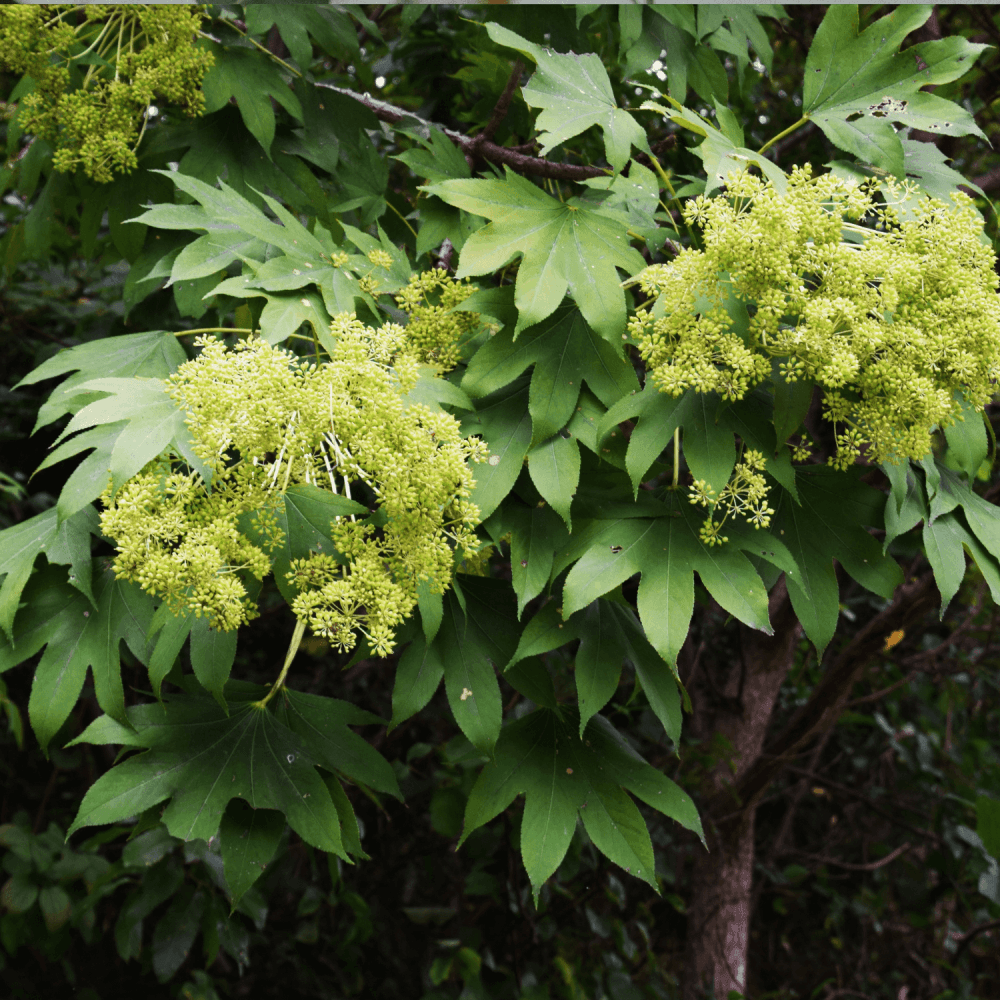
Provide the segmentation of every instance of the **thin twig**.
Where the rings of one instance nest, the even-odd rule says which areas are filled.
[[[958,939],[958,945],[950,965],[957,966],[959,958],[966,947],[970,944],[973,939],[981,933],[1000,927],[1000,919],[987,922],[971,929]]]
[[[795,850],[792,852],[800,857],[820,863],[832,865],[846,869],[857,871],[871,871],[884,867],[911,848],[911,844],[905,843],[888,855],[876,861],[867,863],[852,863],[841,861],[837,859],[821,855],[815,855]]]
[[[519,57],[515,62],[508,81],[495,107],[490,120],[481,132],[472,140],[478,145],[492,140],[497,129],[507,114],[515,90],[519,84],[521,75],[524,69],[524,63]]]
[[[601,176],[608,176],[611,170],[592,166],[552,162],[545,159],[524,154],[510,147],[501,146],[489,140],[478,142],[480,136],[470,137],[426,120],[410,112],[404,111],[391,104],[351,90],[326,83],[318,82],[316,86],[332,90],[357,101],[372,111],[379,120],[392,124],[410,123],[426,129],[434,128],[442,132],[468,157],[478,157],[491,162],[512,167],[516,172],[555,179],[578,181]]]

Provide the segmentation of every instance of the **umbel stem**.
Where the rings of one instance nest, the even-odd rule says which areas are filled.
[[[284,685],[285,679],[302,640],[306,626],[304,620],[297,620],[289,645],[284,664],[280,674],[265,697],[253,705],[257,708],[264,708],[267,704]]]

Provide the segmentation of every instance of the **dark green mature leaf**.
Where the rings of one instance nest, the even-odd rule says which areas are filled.
[[[292,560],[306,558],[310,552],[337,554],[331,537],[332,525],[339,517],[354,515],[368,516],[369,510],[357,502],[310,484],[300,484],[289,488],[281,494],[274,508],[274,515],[283,535],[280,545],[270,552],[275,582],[280,592],[290,604],[298,592],[286,579]],[[239,520],[241,531],[253,540],[260,537],[252,526],[253,514],[245,514]]]
[[[342,58],[358,54],[358,36],[346,12],[336,8],[310,4],[248,4],[244,7],[248,33],[262,35],[276,24],[283,40],[301,70],[307,70],[312,62],[312,37],[330,54]]]
[[[547,441],[532,448],[528,455],[528,468],[532,481],[542,496],[564,520],[568,530],[572,531],[570,507],[578,486],[580,477],[580,457],[579,446],[575,438],[556,435]]]
[[[230,800],[240,797],[254,808],[279,810],[305,842],[346,859],[338,810],[317,767],[399,796],[393,770],[364,739],[349,731],[347,726],[381,721],[349,703],[285,690],[264,709],[256,703],[266,689],[231,682],[224,692],[231,711],[227,717],[215,701],[201,696],[177,695],[160,704],[136,705],[127,711],[136,733],[128,745],[149,748],[115,766],[90,787],[69,833],[86,826],[114,822],[170,799],[162,817],[170,834],[186,840],[209,839],[216,834]],[[120,738],[98,719],[79,737],[80,742],[119,742]]]
[[[68,581],[96,606],[91,586],[91,571],[90,536],[99,534],[97,511],[88,506],[59,524],[56,509],[52,508],[0,532],[0,575],[4,576],[0,592],[0,626],[11,640],[13,624],[23,590],[28,581],[38,554],[44,552],[48,563],[71,566]]]
[[[531,421],[528,411],[528,387],[522,383],[515,383],[512,390],[501,391],[484,400],[474,415],[462,417],[462,435],[478,434],[490,448],[490,457],[475,468],[476,484],[471,494],[471,501],[477,505],[483,520],[491,515],[513,487],[521,471],[531,438]]]
[[[703,584],[720,605],[745,624],[771,634],[767,606],[767,589],[743,551],[757,554],[794,574],[794,563],[784,547],[763,532],[727,530],[731,541],[715,548],[704,545],[698,535],[702,519],[699,510],[680,500],[672,516],[593,521],[571,538],[569,545],[557,554],[553,574],[575,562],[564,584],[563,613],[565,619],[636,574],[641,574],[638,595],[639,615],[653,648],[673,666],[690,624],[694,601],[693,573],[697,571]]]
[[[839,589],[833,562],[837,560],[857,582],[870,591],[888,600],[897,586],[903,582],[901,570],[895,560],[883,554],[881,547],[863,526],[882,527],[883,495],[859,482],[859,470],[842,472],[825,467],[816,466],[798,469],[797,480],[801,504],[797,506],[784,491],[773,504],[776,510],[769,535],[781,537],[798,566],[798,572],[785,576],[793,607],[806,634],[821,655],[834,634],[839,614]]]
[[[234,98],[247,128],[258,141],[269,156],[275,133],[275,113],[271,102],[272,98],[298,119],[302,120],[302,109],[297,97],[289,88],[276,65],[260,58],[251,48],[229,48],[212,43],[210,47],[214,56],[214,64],[203,81],[206,114],[217,111]]]
[[[398,662],[392,696],[392,719],[388,728],[389,732],[425,707],[436,692],[444,675],[444,667],[437,642],[428,643],[423,635],[416,637],[404,651]]]
[[[204,892],[192,885],[186,885],[175,895],[167,911],[158,923],[153,935],[152,959],[154,972],[161,984],[171,978],[187,957],[198,931],[206,900]]]
[[[501,727],[502,711],[500,692],[494,668],[508,663],[516,648],[520,631],[510,588],[501,582],[487,578],[462,576],[461,583],[446,595],[444,619],[436,642],[443,663],[446,693],[457,723],[471,743],[483,754],[491,755]]]
[[[487,23],[486,29],[491,39],[498,44],[515,49],[537,64],[537,71],[522,89],[522,96],[529,106],[543,109],[536,122],[542,144],[541,155],[546,155],[552,149],[596,124],[603,129],[607,160],[618,173],[629,160],[632,146],[650,153],[645,131],[628,112],[619,107],[602,60],[595,54],[560,54],[532,43],[506,28],[494,23]]]
[[[1000,860],[1000,801],[981,794],[976,801],[977,825],[976,831],[980,838],[986,851],[995,858]]]
[[[512,585],[518,601],[518,618],[522,617],[526,604],[540,594],[549,581],[556,546],[564,543],[567,536],[565,528],[554,510],[548,507],[538,508],[528,508],[518,505],[512,505],[504,511],[503,528],[510,533]]]
[[[624,398],[610,408],[598,428],[598,441],[604,441],[616,425],[628,419],[637,418],[636,425],[631,434],[626,455],[626,466],[631,477],[635,497],[648,470],[671,441],[676,429],[682,428],[683,455],[694,478],[706,480],[718,495],[729,480],[736,462],[736,448],[732,430],[727,423],[718,419],[719,397],[710,393],[706,394],[689,391],[680,397],[674,397],[659,391],[650,379],[641,392]]]
[[[532,420],[532,443],[537,445],[560,431],[573,416],[584,380],[605,406],[610,407],[627,393],[638,390],[638,383],[633,366],[613,347],[591,329],[577,308],[565,304],[542,322],[517,336],[507,327],[489,339],[471,359],[462,383],[463,389],[475,398],[486,395],[512,382],[530,365],[534,366],[529,390],[528,407]]]
[[[254,809],[241,799],[230,800],[220,825],[220,843],[226,883],[234,906],[258,879],[274,856],[286,825],[284,815],[280,812],[267,809]]]
[[[563,203],[507,168],[505,179],[448,180],[421,188],[448,203],[494,221],[471,235],[462,249],[457,277],[493,273],[521,255],[515,287],[515,303],[519,311],[515,335],[552,315],[569,292],[592,329],[613,343],[621,336],[625,325],[625,300],[616,268],[633,275],[645,265],[641,255],[629,246],[625,218],[593,209],[583,200],[573,199]]]
[[[553,712],[543,708],[505,727],[497,744],[495,760],[484,768],[469,797],[461,843],[475,830],[504,810],[519,793],[526,797],[520,837],[522,857],[537,901],[541,885],[555,872],[566,853],[579,818],[596,847],[616,864],[655,887],[652,845],[643,819],[627,792],[701,836],[701,825],[694,805],[687,793],[635,754],[607,722],[598,716],[585,728],[583,741],[577,736],[578,722],[575,711],[567,710],[562,720]]]
[[[153,616],[153,600],[135,585],[115,578],[113,571],[97,562],[94,584],[96,612],[86,597],[66,582],[66,572],[52,567],[35,573],[24,592],[26,605],[15,621],[14,642],[0,641],[0,673],[22,662],[45,646],[45,651],[35,671],[28,708],[32,727],[42,748],[46,748],[76,705],[86,678],[88,667],[92,670],[96,696],[102,709],[118,722],[127,724],[120,668],[120,642],[123,638],[134,655],[143,657],[147,631]]]
[[[948,135],[982,134],[969,110],[919,88],[953,81],[966,72],[985,47],[958,36],[919,43],[899,52],[900,43],[931,16],[932,5],[916,4],[900,6],[859,33],[857,4],[831,5],[814,38],[806,60],[803,94],[803,116],[815,122],[835,145],[902,178],[905,171],[903,146],[891,122]]]

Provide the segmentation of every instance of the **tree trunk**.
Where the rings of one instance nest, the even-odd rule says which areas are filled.
[[[703,782],[701,802],[708,805],[702,815],[709,851],[697,846],[689,897],[683,1000],[701,1000],[712,987],[720,1000],[733,990],[743,995],[746,989],[751,894],[754,865],[754,802],[740,803],[733,789],[733,783],[759,758],[779,690],[791,666],[800,632],[782,579],[772,592],[769,611],[775,634],[770,637],[746,628],[741,629],[741,655],[737,663],[695,665],[688,680],[694,711],[692,722],[695,736],[704,744],[720,733],[732,743],[731,755],[717,763]]]

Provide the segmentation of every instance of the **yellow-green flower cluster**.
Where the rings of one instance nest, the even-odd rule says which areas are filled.
[[[149,105],[166,102],[196,116],[203,111],[202,79],[214,60],[210,52],[194,45],[206,5],[135,4],[47,5],[7,4],[0,6],[0,66],[32,77],[35,89],[22,100],[17,121],[22,129],[50,141],[55,148],[53,163],[56,170],[73,171],[81,164],[88,176],[101,183],[110,181],[114,172],[126,172],[138,165],[135,152],[146,124]]]
[[[705,480],[694,480],[689,489],[689,501],[693,504],[710,508],[710,512],[699,533],[702,541],[709,546],[727,542],[729,537],[721,535],[721,529],[730,515],[740,515],[756,529],[769,527],[774,510],[766,504],[769,490],[763,474],[766,464],[764,456],[758,451],[747,449],[736,467],[730,479],[718,497]],[[721,514],[721,519],[715,520]]]
[[[440,594],[450,583],[456,554],[474,554],[479,510],[468,500],[474,481],[468,461],[482,461],[488,453],[481,440],[462,438],[456,418],[404,399],[418,378],[419,363],[406,352],[406,332],[395,324],[374,331],[345,313],[332,323],[337,345],[329,362],[317,365],[259,340],[243,341],[231,350],[214,338],[199,338],[200,354],[169,378],[166,389],[186,415],[195,453],[212,472],[211,493],[197,474],[181,468],[180,459],[163,457],[124,486],[114,498],[106,494],[102,528],[117,543],[116,573],[161,596],[174,607],[210,616],[214,627],[232,629],[257,613],[237,573],[244,570],[260,579],[270,570],[270,558],[239,531],[240,516],[253,512],[258,543],[273,549],[285,541],[274,514],[289,486],[307,484],[369,505],[374,515],[359,521],[341,516],[330,525],[336,552],[315,553],[293,562],[287,579],[299,592],[292,605],[295,614],[343,651],[353,647],[359,630],[380,656],[391,652],[393,631],[414,609],[421,580]]]
[[[461,340],[479,328],[479,313],[452,310],[471,296],[479,288],[466,281],[456,281],[443,269],[434,269],[411,276],[407,286],[396,295],[397,306],[408,315],[407,336],[408,348],[420,362],[437,365],[443,372],[454,368],[460,358]]]
[[[968,197],[956,191],[949,206],[933,198],[916,199],[910,189],[891,180],[857,185],[828,174],[814,178],[809,167],[793,170],[784,194],[751,174],[731,174],[726,195],[691,200],[684,209],[687,222],[702,229],[703,249],[683,249],[671,263],[647,267],[635,280],[656,302],[633,317],[630,328],[658,388],[676,395],[688,389],[717,393],[733,401],[772,376],[772,359],[778,359],[780,375],[790,381],[807,380],[824,390],[826,418],[834,421],[838,450],[831,463],[846,468],[865,450],[872,461],[919,459],[929,451],[931,430],[954,422],[961,414],[961,399],[981,410],[992,396],[1000,365],[1000,305],[992,249],[982,241],[982,221]]]

